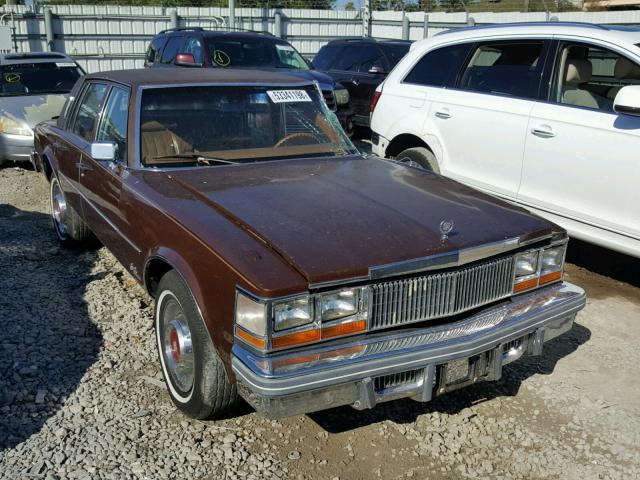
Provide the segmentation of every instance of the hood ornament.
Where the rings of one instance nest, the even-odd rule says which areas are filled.
[[[441,241],[443,242],[447,240],[448,238],[449,233],[453,230],[454,224],[453,220],[449,219],[448,220],[444,220],[440,223],[439,227],[441,235]]]

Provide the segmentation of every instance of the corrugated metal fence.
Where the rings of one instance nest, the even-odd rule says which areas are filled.
[[[160,30],[172,27],[176,19],[180,27],[225,28],[228,22],[228,9],[189,7],[172,8],[140,6],[72,5],[51,5],[53,29],[52,49],[74,55],[89,72],[103,70],[141,67],[148,42]],[[312,57],[322,45],[334,38],[362,36],[367,31],[360,11],[285,9],[254,9],[242,8],[235,10],[235,27],[239,28],[280,34],[306,56]],[[544,12],[528,13],[471,13],[436,13],[384,11],[373,11],[371,20],[370,35],[377,38],[396,39],[407,37],[416,40],[431,36],[445,29],[461,27],[473,22],[477,25],[496,23],[549,20],[549,14]],[[34,13],[23,6],[0,7],[1,22],[13,28],[16,49],[20,52],[47,51],[48,47],[43,10]],[[615,11],[611,12],[566,12],[553,14],[558,20],[614,24],[640,24],[640,11]]]

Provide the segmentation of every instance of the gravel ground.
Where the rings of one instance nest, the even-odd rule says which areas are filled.
[[[637,381],[640,362],[640,262],[581,244],[571,247],[570,258],[582,265],[568,265],[568,278],[588,290],[589,301],[572,332],[546,345],[543,358],[529,357],[506,367],[501,382],[476,385],[421,405],[410,400],[387,403],[372,411],[358,412],[348,407],[276,421],[267,420],[243,406],[234,418],[205,422],[188,420],[176,411],[165,391],[153,341],[151,301],[104,248],[80,252],[58,248],[48,217],[47,183],[39,174],[16,168],[0,169],[0,313],[4,324],[0,332],[0,478],[94,479],[183,478],[209,479],[315,478],[319,479],[424,478],[531,478],[596,479],[640,477],[640,389]]]

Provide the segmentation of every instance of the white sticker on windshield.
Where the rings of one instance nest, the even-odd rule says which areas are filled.
[[[293,46],[288,45],[275,44],[276,49],[286,51],[290,51],[292,52],[296,50],[292,47]]]
[[[59,67],[76,67],[76,64],[72,62],[56,62],[56,66]]]
[[[307,102],[311,102],[312,101],[308,94],[305,90],[276,90],[272,91],[268,91],[266,92],[271,100],[275,103]]]

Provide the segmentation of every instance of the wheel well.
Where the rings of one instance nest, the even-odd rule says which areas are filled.
[[[46,178],[50,181],[51,179],[52,172],[52,168],[49,160],[47,156],[43,154],[42,164]]]
[[[147,291],[152,297],[156,297],[156,291],[161,278],[169,271],[173,269],[173,267],[165,261],[159,258],[155,258],[150,260],[146,268],[144,280]]]
[[[420,147],[424,147],[431,151],[431,149],[423,140],[416,136],[411,134],[402,134],[395,137],[388,145],[385,153],[387,157],[395,157],[401,152],[409,148]]]

